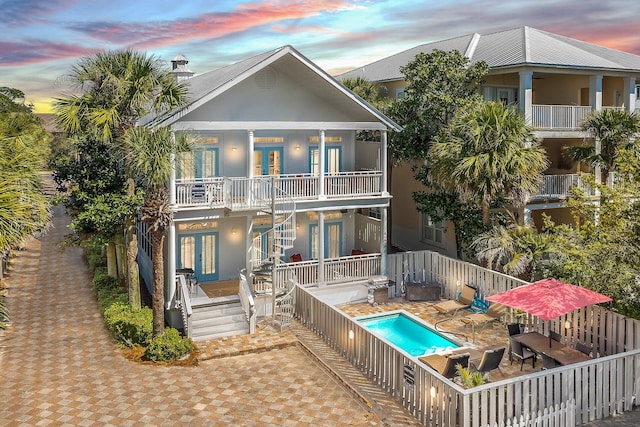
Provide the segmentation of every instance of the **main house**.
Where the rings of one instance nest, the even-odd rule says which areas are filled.
[[[293,48],[286,46],[201,75],[193,76],[183,56],[173,59],[173,71],[177,79],[187,81],[189,89],[189,105],[168,114],[146,118],[138,124],[148,126],[170,126],[174,133],[187,132],[195,143],[192,151],[176,159],[175,173],[170,185],[170,202],[174,209],[174,223],[168,230],[165,248],[165,298],[169,324],[184,328],[191,337],[202,339],[251,332],[255,315],[275,316],[293,278],[298,283],[321,286],[342,281],[363,279],[385,274],[387,210],[391,197],[387,187],[387,131],[401,128],[351,92]],[[144,224],[139,224],[139,262],[143,279],[150,286],[152,277],[150,245]],[[354,138],[358,130],[378,131],[379,142],[359,142]],[[189,276],[196,278],[200,286],[191,285]]]
[[[592,111],[610,108],[639,110],[640,56],[603,47],[528,27],[521,27],[487,34],[471,34],[447,40],[420,45],[340,75],[339,79],[350,77],[362,77],[386,87],[389,95],[396,99],[403,98],[406,84],[400,69],[421,52],[428,53],[436,49],[447,51],[458,50],[473,62],[485,61],[491,68],[482,85],[483,99],[515,104],[535,129],[535,134],[547,152],[550,163],[538,193],[533,196],[523,210],[525,220],[531,219],[536,226],[541,227],[543,212],[559,223],[571,222],[571,216],[565,204],[571,187],[580,184],[578,172],[587,172],[586,167],[568,159],[562,155],[563,147],[593,143],[580,129],[581,122]],[[409,165],[395,169],[392,182],[393,244],[406,249],[433,249],[455,257],[456,251],[452,227],[431,221],[427,215],[418,212],[410,194],[423,188],[414,178]],[[601,175],[595,170],[597,180]]]

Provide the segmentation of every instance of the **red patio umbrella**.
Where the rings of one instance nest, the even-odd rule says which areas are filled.
[[[590,305],[612,301],[610,297],[582,287],[566,283],[553,278],[549,278],[515,288],[500,294],[487,297],[486,300],[522,310],[543,320],[550,320],[577,309]]]

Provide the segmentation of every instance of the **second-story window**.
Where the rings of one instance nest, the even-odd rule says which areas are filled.
[[[338,174],[341,169],[341,147],[326,147],[325,152],[325,173],[330,174]],[[319,174],[319,148],[311,148],[310,153],[310,171],[314,176]]]

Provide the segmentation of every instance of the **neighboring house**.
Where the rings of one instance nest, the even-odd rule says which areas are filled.
[[[538,194],[533,195],[523,212],[525,219],[532,219],[536,226],[541,227],[543,211],[558,223],[570,223],[571,217],[565,203],[570,188],[579,183],[577,172],[586,171],[584,167],[562,157],[562,147],[582,144],[587,135],[578,130],[583,118],[592,111],[607,108],[639,109],[640,56],[615,50],[527,27],[520,27],[488,34],[473,34],[418,46],[340,75],[339,79],[361,76],[387,87],[388,93],[398,99],[404,95],[405,84],[400,69],[421,52],[429,53],[434,50],[458,50],[473,62],[484,61],[489,65],[490,71],[481,89],[485,99],[515,104],[533,127],[548,155],[550,163]],[[409,166],[394,169],[392,182],[393,244],[406,249],[434,249],[455,257],[456,252],[452,228],[433,222],[425,215],[418,213],[410,193],[422,188],[414,179]]]
[[[391,197],[386,187],[386,137],[388,129],[401,130],[397,125],[351,92],[289,45],[192,78],[185,57],[179,56],[172,61],[176,78],[189,83],[189,105],[166,115],[142,119],[140,126],[170,126],[175,133],[186,132],[196,140],[193,151],[176,160],[176,170],[170,186],[170,200],[175,212],[175,221],[168,231],[166,241],[166,305],[169,322],[179,328],[183,322],[189,335],[202,339],[248,332],[247,318],[255,311],[264,317],[273,314],[274,297],[286,291],[290,278],[306,285],[322,285],[386,274],[386,212]],[[151,286],[151,247],[144,225],[139,224],[139,263],[146,286]],[[192,269],[200,284],[187,295],[175,271],[182,269]],[[356,142],[356,130],[375,130],[381,133],[381,143]],[[216,288],[232,287],[232,294],[216,298]],[[213,306],[222,309],[205,315],[200,312]],[[193,318],[188,320],[185,303],[193,308]],[[381,212],[379,219],[370,218],[369,209]],[[239,299],[243,300],[244,309],[238,310]],[[255,305],[250,309],[246,305],[252,298]],[[225,326],[219,324],[233,317]]]

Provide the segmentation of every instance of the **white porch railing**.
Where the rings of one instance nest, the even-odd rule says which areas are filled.
[[[192,308],[190,298],[190,292],[187,286],[184,276],[179,275],[176,279],[177,296],[181,309],[183,323],[184,335],[185,336],[189,337],[191,332],[192,326]]]
[[[249,334],[255,333],[256,329],[256,319],[257,315],[255,307],[255,303],[248,283],[246,277],[246,275],[241,272],[240,274],[239,289],[239,294],[242,307],[245,313],[245,315],[249,323]]]
[[[274,177],[264,176],[251,178],[243,177],[224,177],[176,181],[176,202],[179,207],[202,207],[227,208],[232,210],[257,209],[268,207],[271,201],[271,178],[279,190],[276,194],[276,198],[284,197],[284,193],[295,201],[316,200],[319,196],[319,178],[311,174],[287,174]],[[342,198],[380,195],[382,175],[381,171],[358,171],[356,172],[341,172],[337,174],[325,176],[324,181],[325,196],[329,198]]]
[[[378,253],[371,254],[348,256],[324,260],[324,275],[326,284],[338,283],[350,280],[358,281],[367,279],[380,274],[380,261],[381,255]],[[279,264],[275,266],[275,272],[274,277],[276,290],[285,289],[287,280],[293,277],[302,286],[312,286],[318,283],[318,274],[319,264],[318,260],[309,260],[305,261]],[[254,292],[263,293],[271,291],[271,284],[267,282],[254,281]]]
[[[532,200],[540,199],[557,198],[563,199],[568,197],[570,194],[571,188],[576,187],[580,188],[584,191],[590,191],[589,186],[585,183],[582,182],[579,174],[564,174],[562,175],[544,175],[537,194],[532,196]]]
[[[532,124],[535,128],[542,129],[573,130],[579,129],[584,119],[592,112],[592,108],[588,106],[554,105],[532,105]]]

